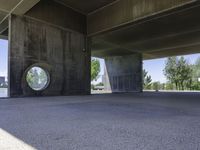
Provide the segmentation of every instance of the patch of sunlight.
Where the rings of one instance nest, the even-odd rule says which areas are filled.
[[[36,150],[36,149],[29,145],[24,142],[11,134],[1,128],[0,129],[0,150]]]

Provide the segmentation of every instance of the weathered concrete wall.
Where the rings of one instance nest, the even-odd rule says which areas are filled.
[[[106,68],[105,73],[107,77],[105,77],[105,82],[109,83],[105,85],[105,90],[110,90],[115,93],[116,92],[140,92],[143,90],[142,83],[142,55],[140,54],[134,54],[132,55],[116,56],[106,57],[105,60]]]
[[[158,14],[167,10],[169,10],[177,7],[183,5],[197,1],[198,0],[119,0],[114,3],[108,6],[98,10],[88,15],[88,19],[87,17],[88,23],[88,34],[91,35],[95,35],[95,34],[110,30],[135,21],[137,20],[146,18],[153,15]]]
[[[59,26],[63,28],[67,28],[78,32],[86,34],[87,29],[86,26],[86,16],[80,13],[75,11],[70,8],[55,2],[51,0],[41,0],[41,1],[26,13],[25,15],[42,21],[45,22]]]
[[[10,29],[9,42],[10,50],[9,59],[10,87],[10,97],[19,96],[40,96],[59,95],[82,94],[90,94],[90,50],[88,42],[86,36],[83,34],[69,30],[60,28],[38,21],[25,17],[12,16],[10,18]],[[27,84],[25,78],[27,68],[34,64],[40,66],[49,71],[51,80],[50,84],[46,90],[40,92],[36,92],[31,89]]]

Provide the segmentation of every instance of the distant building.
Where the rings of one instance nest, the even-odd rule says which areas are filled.
[[[0,86],[5,84],[5,77],[0,77]]]

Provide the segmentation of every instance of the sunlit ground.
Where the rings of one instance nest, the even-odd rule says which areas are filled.
[[[151,90],[143,90],[143,92],[164,92],[168,93],[166,92],[172,93],[170,92],[179,93],[188,93],[186,92],[190,93],[191,91],[191,93],[195,92],[199,92],[200,94],[200,91],[195,90],[197,91],[193,90],[183,90],[185,91],[177,90],[157,90],[159,91]],[[100,90],[91,90],[91,94],[107,94],[112,93],[112,91]]]
[[[0,128],[0,150],[36,150],[36,149],[22,141],[16,137],[4,130]]]
[[[167,92],[172,93],[170,92],[179,93],[195,93],[193,92],[197,93],[196,92],[200,93],[200,91],[198,90],[157,90],[159,91],[153,90],[143,90],[143,92]]]
[[[111,91],[101,90],[91,90],[91,94],[102,94],[113,93]]]
[[[8,89],[6,88],[0,88],[0,97],[7,97]]]

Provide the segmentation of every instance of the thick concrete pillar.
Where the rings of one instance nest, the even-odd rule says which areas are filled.
[[[9,56],[10,92],[10,97],[21,96],[39,96],[62,95],[69,95],[90,94],[90,49],[88,45],[88,40],[85,34],[74,31],[69,29],[63,28],[56,26],[34,19],[27,17],[12,16],[10,17],[9,34],[9,42],[10,52]],[[50,75],[50,83],[46,90],[39,91],[35,91],[31,89],[28,85],[26,81],[26,77],[27,69],[34,65],[39,66],[48,71]]]
[[[135,54],[131,55],[119,56],[114,56],[106,57],[105,60],[106,67],[105,72],[105,80],[107,84],[105,84],[105,89],[109,91],[110,89],[113,93],[120,92],[142,92],[143,87],[142,76],[142,55],[140,54]]]

